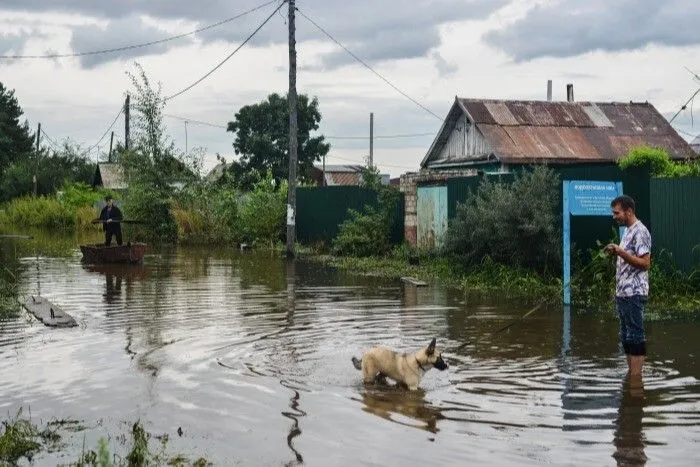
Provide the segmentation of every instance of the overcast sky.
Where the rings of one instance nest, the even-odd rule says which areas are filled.
[[[513,99],[545,99],[547,79],[554,81],[554,99],[565,99],[565,84],[573,82],[576,101],[648,101],[670,119],[700,86],[686,68],[700,74],[700,3],[696,0],[586,0],[297,0],[297,8],[398,88],[439,117],[445,116],[456,96]],[[135,71],[134,61],[141,63],[152,82],[161,82],[164,96],[176,93],[204,75],[232,51],[280,5],[278,0],[239,18],[197,34],[146,47],[105,54],[49,59],[0,59],[0,81],[15,92],[33,128],[40,121],[45,132],[57,143],[69,138],[86,148],[96,143],[114,119],[131,85],[126,71]],[[369,113],[375,114],[374,160],[383,172],[395,176],[418,167],[442,121],[396,91],[324,35],[304,17],[297,14],[298,92],[318,97],[323,118],[320,130],[332,144],[327,164],[362,163],[369,150]],[[82,53],[155,41],[194,30],[238,15],[264,4],[265,0],[218,0],[180,1],[123,0],[108,2],[89,0],[0,0],[0,55],[30,55]],[[261,101],[271,92],[286,93],[288,74],[286,5],[275,15],[245,47],[199,85],[167,103],[166,114],[224,126],[241,106]],[[191,122],[187,125],[187,147],[204,147],[209,156],[204,166],[213,167],[217,152],[231,161],[233,135],[224,129]],[[689,107],[673,122],[687,140],[700,133],[700,114]],[[178,146],[185,150],[185,122],[167,116],[168,131]],[[115,138],[122,141],[125,127],[120,117],[115,128]],[[109,136],[98,146],[101,153],[108,149]],[[419,135],[396,138],[380,138],[394,135]]]

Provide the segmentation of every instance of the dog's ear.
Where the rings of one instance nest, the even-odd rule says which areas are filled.
[[[436,344],[436,338],[433,338],[426,350],[426,352],[428,355],[432,355],[434,353]]]

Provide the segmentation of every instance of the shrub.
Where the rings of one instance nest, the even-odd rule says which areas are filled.
[[[253,242],[265,242],[272,245],[283,238],[285,233],[287,197],[287,186],[285,181],[279,188],[275,186],[271,171],[265,177],[256,183],[252,192],[245,195],[240,210],[240,227],[243,240]]]
[[[631,149],[625,157],[619,160],[618,165],[623,169],[628,169],[634,167],[644,168],[649,170],[652,175],[658,177],[672,177],[695,176],[700,175],[700,164],[697,160],[680,162],[672,161],[666,149],[646,146],[638,146]]]
[[[476,192],[470,195],[465,203],[458,203],[456,217],[449,224],[444,247],[445,253],[460,256],[466,264],[478,264],[487,256],[497,262],[509,266],[531,268],[544,273],[558,271],[561,267],[561,239],[559,204],[559,177],[553,170],[539,165],[531,172],[523,172],[517,175],[514,182],[510,185],[492,181],[484,177]]]
[[[365,205],[363,212],[352,209],[347,210],[349,217],[340,225],[338,234],[333,241],[332,250],[334,254],[340,255],[361,257],[383,255],[387,253],[391,247],[390,233],[393,221],[395,207],[401,194],[393,187],[381,187],[377,193],[377,206]]]

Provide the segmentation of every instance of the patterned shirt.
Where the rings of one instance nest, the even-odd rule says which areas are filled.
[[[629,297],[637,295],[644,296],[648,296],[649,290],[649,282],[648,271],[636,267],[628,263],[618,255],[616,266],[616,296],[621,297]],[[648,230],[641,221],[637,220],[632,226],[628,227],[620,242],[620,246],[627,252],[634,256],[640,257],[651,252],[651,236]]]

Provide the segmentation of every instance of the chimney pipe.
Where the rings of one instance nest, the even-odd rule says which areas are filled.
[[[547,83],[547,101],[552,101],[552,81],[550,78]]]
[[[574,95],[573,84],[567,84],[567,88],[566,86],[567,92],[567,102],[574,102]]]

